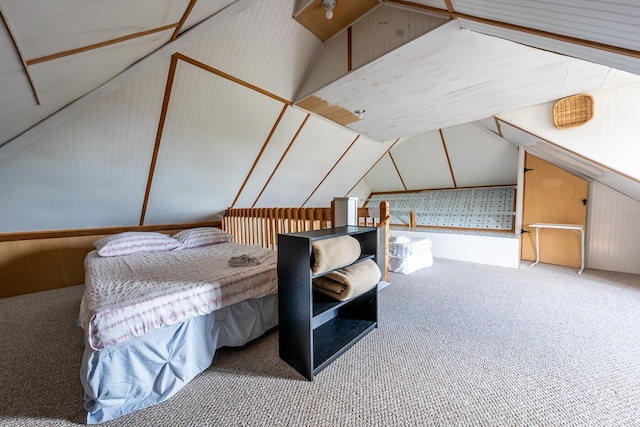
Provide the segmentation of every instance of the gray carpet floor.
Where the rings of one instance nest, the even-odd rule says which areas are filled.
[[[437,259],[431,267],[406,276],[391,273],[391,285],[380,292],[379,326],[309,382],[279,359],[277,328],[244,347],[220,349],[210,367],[166,403],[122,417],[103,426],[448,426],[640,426],[640,276],[589,270],[578,276],[575,269],[546,265],[513,269]],[[0,300],[0,426],[72,426],[84,424],[83,397],[78,373],[83,349],[82,332],[75,324],[83,286],[79,286]]]

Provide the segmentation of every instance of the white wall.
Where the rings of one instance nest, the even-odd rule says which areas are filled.
[[[588,217],[586,233],[586,267],[596,269],[640,274],[640,202],[634,200],[597,182],[592,182],[589,187],[588,210]]]

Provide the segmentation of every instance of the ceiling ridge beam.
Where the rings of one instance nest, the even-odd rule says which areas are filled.
[[[172,42],[168,43],[134,64],[107,82],[62,108],[35,125],[0,146],[0,160],[11,156],[46,134],[101,98],[110,94],[141,74],[151,69],[171,57],[175,53],[189,45],[199,38],[207,34],[215,28],[257,2],[257,0],[236,0],[236,1],[182,35]]]

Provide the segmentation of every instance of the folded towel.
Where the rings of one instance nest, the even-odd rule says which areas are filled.
[[[336,299],[342,301],[358,296],[374,287],[379,281],[381,277],[381,272],[378,266],[373,260],[370,259],[335,271],[313,280],[313,286],[317,291]]]
[[[250,256],[251,255],[243,255],[237,256],[229,258],[228,265],[234,267],[249,266],[253,266],[261,264],[261,260],[259,258]]]
[[[337,237],[314,241],[312,244],[312,258],[311,262],[312,270],[312,274],[318,274],[351,264],[358,259],[361,253],[360,242],[352,236],[346,235]]]
[[[228,262],[228,266],[234,267],[253,266],[261,264],[264,260],[265,256],[265,251],[263,248],[253,245],[255,246],[249,246],[254,250],[248,249],[245,253],[239,254],[241,255],[231,257]]]

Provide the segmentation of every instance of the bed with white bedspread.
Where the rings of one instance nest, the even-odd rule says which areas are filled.
[[[170,250],[146,251],[116,256],[101,256],[98,250],[90,252],[85,259],[85,291],[81,304],[79,322],[85,333],[85,349],[81,371],[81,379],[85,393],[85,407],[89,424],[107,421],[136,410],[148,407],[168,399],[198,374],[210,366],[217,347],[243,345],[277,325],[277,305],[276,252],[256,246],[247,246],[227,241],[192,248],[176,247]],[[240,266],[229,266],[231,258],[243,261]]]

